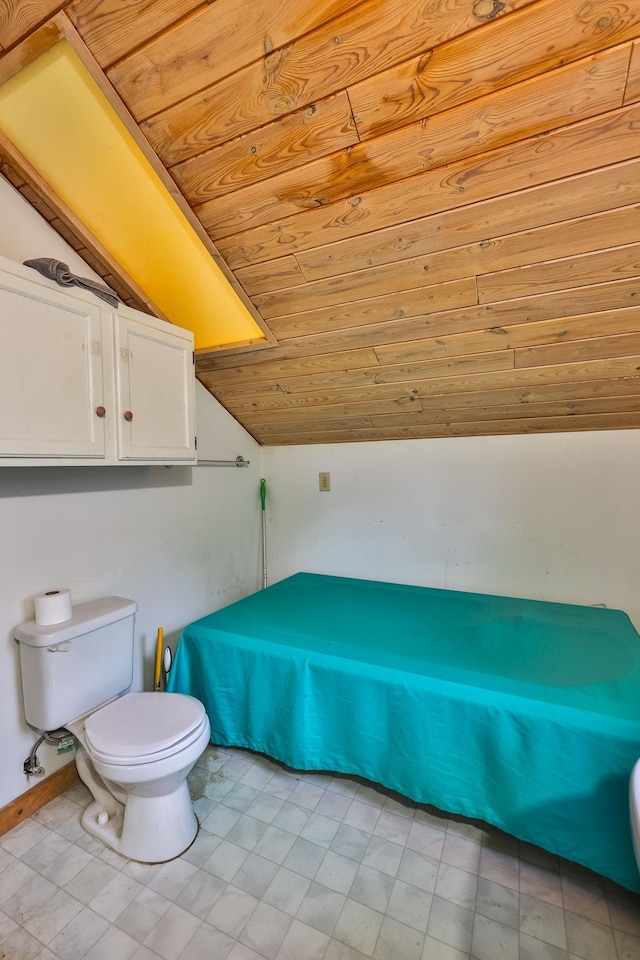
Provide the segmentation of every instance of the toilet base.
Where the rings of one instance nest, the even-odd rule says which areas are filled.
[[[124,803],[116,799],[106,783],[98,774],[85,751],[80,747],[76,759],[78,773],[94,798],[83,813],[81,823],[86,832],[125,858],[145,863],[161,863],[177,858],[191,846],[198,832],[198,822],[194,813],[186,779],[181,782],[174,791],[162,796],[139,796],[133,793],[126,794],[114,784],[113,788],[118,795],[126,799]]]

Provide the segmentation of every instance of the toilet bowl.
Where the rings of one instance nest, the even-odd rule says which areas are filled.
[[[640,760],[638,760],[633,768],[630,780],[630,808],[631,828],[634,852],[639,871],[640,871]]]
[[[187,777],[209,741],[210,725],[202,704],[194,698],[180,694],[154,693],[129,693],[88,715],[65,725],[78,741],[76,760],[79,775],[94,798],[82,815],[82,826],[87,832],[127,858],[148,863],[164,862],[180,855],[191,845],[197,833],[198,826],[188,788]]]
[[[75,605],[72,617],[60,623],[43,625],[30,620],[15,628],[14,636],[19,641],[25,718],[38,732],[68,729],[77,740],[76,763],[79,775],[94,797],[82,815],[81,824],[88,833],[127,858],[148,863],[164,862],[180,855],[192,844],[198,829],[186,778],[209,741],[210,724],[203,706],[196,698],[181,694],[132,692],[135,602],[117,597],[107,597]]]

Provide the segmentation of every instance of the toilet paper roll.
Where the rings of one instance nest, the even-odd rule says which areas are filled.
[[[67,589],[54,589],[34,596],[35,624],[46,626],[61,623],[71,618],[72,614],[71,592]]]

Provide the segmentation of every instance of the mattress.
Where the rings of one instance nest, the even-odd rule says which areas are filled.
[[[640,890],[640,879],[633,854],[628,804],[629,775],[640,754],[640,638],[625,612],[616,610],[300,573],[189,625],[180,638],[168,688],[200,698],[210,718],[213,743],[241,746],[267,754],[296,769],[333,771],[362,776],[419,802],[433,804],[445,811],[483,820],[541,847],[582,864],[632,890]]]

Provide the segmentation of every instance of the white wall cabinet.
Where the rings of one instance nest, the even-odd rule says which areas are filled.
[[[26,267],[0,259],[0,465],[196,463],[193,334],[124,306],[117,310],[80,288],[63,288]]]
[[[115,328],[118,442],[119,457],[126,460],[195,460],[195,431],[193,419],[194,369],[193,335],[167,324],[149,324],[145,316],[124,306],[118,311]]]

